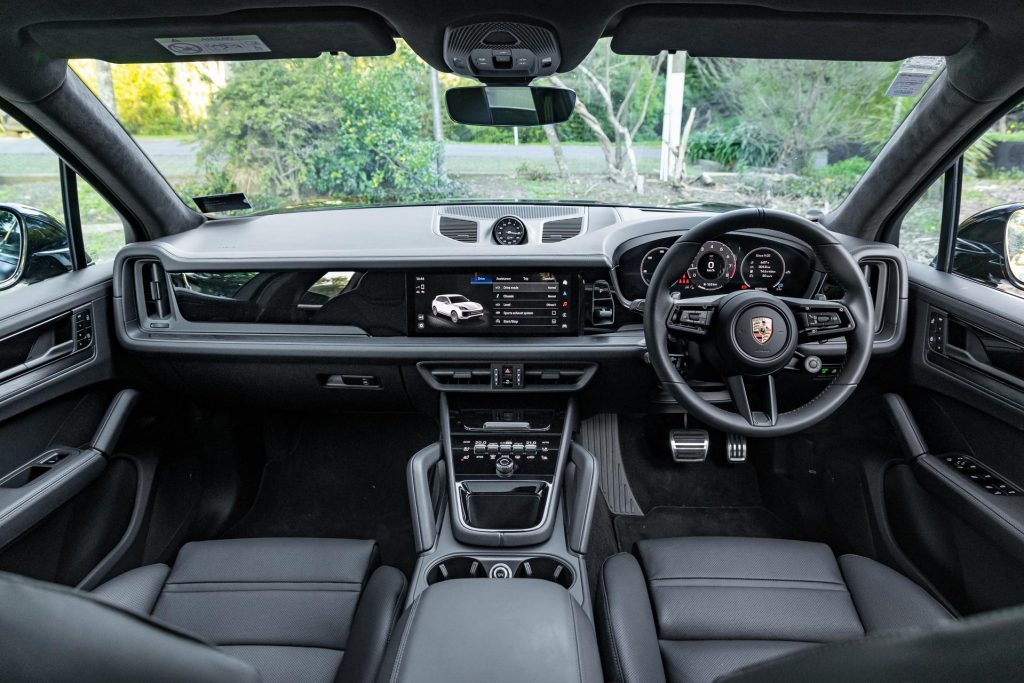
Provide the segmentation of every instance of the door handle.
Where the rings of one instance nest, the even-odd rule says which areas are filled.
[[[18,332],[0,341],[0,356],[6,359],[5,365],[0,372],[0,383],[38,368],[72,354],[76,349],[72,321],[72,313],[68,312]]]
[[[954,320],[950,320],[945,347],[945,356],[972,369],[986,374],[1000,381],[1024,390],[1024,378],[1019,371],[1024,365],[1024,348],[1012,342],[995,336],[973,326]]]

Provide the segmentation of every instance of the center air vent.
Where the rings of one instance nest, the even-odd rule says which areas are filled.
[[[542,242],[547,243],[553,243],[563,241],[578,236],[582,230],[583,222],[583,216],[578,216],[572,218],[550,221],[543,224]]]
[[[475,221],[464,220],[443,215],[439,217],[439,230],[441,235],[450,239],[466,243],[473,243],[477,242],[478,232],[478,227]]]

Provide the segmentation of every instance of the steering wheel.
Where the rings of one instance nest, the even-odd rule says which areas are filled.
[[[699,420],[721,430],[752,437],[780,436],[800,431],[824,419],[848,399],[863,376],[871,356],[874,334],[872,298],[860,268],[848,250],[826,228],[791,213],[764,209],[740,209],[711,217],[688,231],[666,253],[651,278],[644,309],[644,329],[649,358],[660,381],[676,401]],[[783,297],[755,290],[685,299],[672,298],[669,288],[689,267],[703,243],[740,228],[763,228],[783,233],[808,243],[828,272],[846,293],[842,300],[820,300]],[[791,362],[799,342],[817,341],[845,336],[848,356],[841,370],[823,392],[801,407],[779,414],[773,377]],[[707,401],[685,382],[668,352],[669,334],[698,343],[701,353],[722,376],[737,412],[731,412]],[[758,403],[752,405],[752,392]]]

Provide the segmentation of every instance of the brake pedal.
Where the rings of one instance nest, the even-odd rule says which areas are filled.
[[[710,441],[708,431],[696,429],[675,429],[670,431],[669,438],[671,452],[674,461],[684,463],[696,463],[705,461],[709,450]]]
[[[736,464],[745,463],[747,459],[747,441],[746,436],[730,433],[726,434],[726,454],[727,462]]]

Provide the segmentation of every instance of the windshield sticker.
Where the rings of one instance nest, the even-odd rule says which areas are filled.
[[[158,38],[155,40],[174,55],[179,56],[263,53],[271,51],[257,35],[240,35],[236,36],[215,36],[168,38]]]
[[[916,97],[935,72],[942,68],[945,63],[945,57],[919,56],[909,58],[903,61],[897,74],[887,90],[887,97]]]

